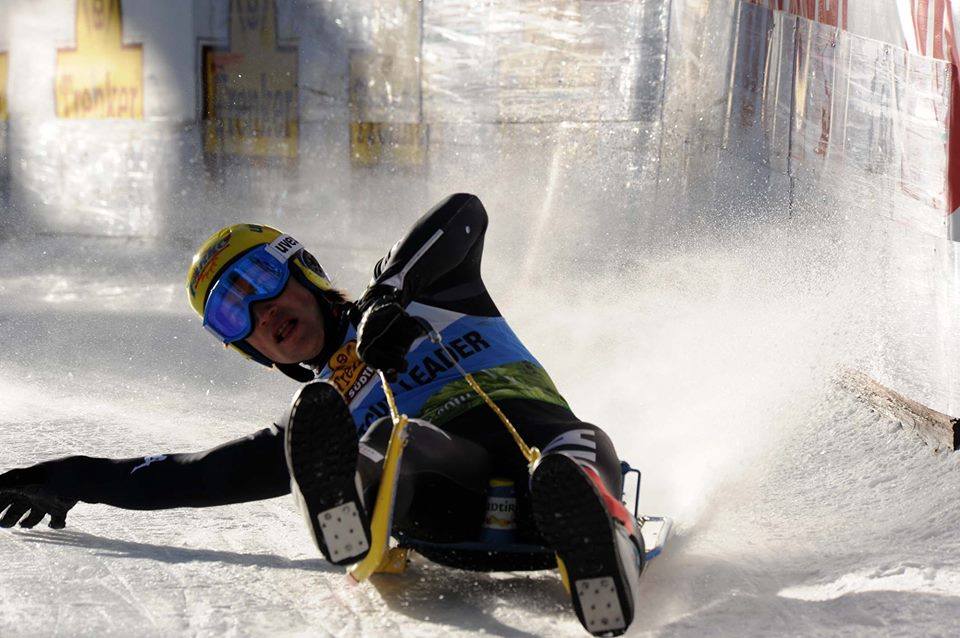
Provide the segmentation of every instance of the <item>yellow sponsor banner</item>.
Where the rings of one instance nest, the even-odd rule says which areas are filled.
[[[143,119],[143,53],[141,44],[124,45],[122,41],[122,16],[120,0],[76,0],[76,49],[58,49],[55,82],[56,115],[61,118],[74,119]]]
[[[353,167],[389,166],[416,167],[425,164],[428,126],[421,123],[419,57],[420,24],[419,19],[420,4],[414,0],[398,0],[396,9],[405,13],[408,18],[398,27],[380,29],[373,36],[374,50],[352,50],[349,55],[350,152]]]
[[[299,107],[298,92],[298,51],[296,46],[278,46],[276,28],[276,0],[231,0],[229,42],[227,49],[204,47],[203,54],[204,115],[206,121],[204,147],[206,154],[257,157],[296,158],[298,151]]]
[[[8,64],[9,56],[7,52],[2,52],[0,55],[0,121],[6,121],[8,118],[8,94],[7,90],[8,76]]]
[[[353,165],[361,167],[370,167],[382,164],[397,166],[421,166],[426,160],[426,126],[415,123],[390,123],[354,122],[350,124],[351,144],[351,154]]]

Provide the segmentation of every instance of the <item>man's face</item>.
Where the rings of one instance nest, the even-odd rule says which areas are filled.
[[[312,293],[291,276],[281,294],[272,299],[255,302],[251,307],[254,323],[253,332],[247,338],[248,343],[268,358],[279,363],[298,363],[316,357],[323,349],[325,336],[323,319],[318,302]]]

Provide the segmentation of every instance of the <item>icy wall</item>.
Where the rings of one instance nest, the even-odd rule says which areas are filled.
[[[173,2],[68,0],[8,1],[0,48],[10,50],[10,194],[18,220],[42,231],[129,236],[195,236],[197,224],[209,228],[240,215],[277,220],[304,220],[340,236],[388,210],[418,209],[450,190],[496,190],[519,211],[529,211],[543,225],[558,203],[575,198],[578,209],[603,209],[608,219],[630,214],[624,203],[643,194],[642,186],[657,166],[647,159],[659,136],[669,3],[662,0],[599,2],[426,2],[388,0],[313,2],[198,0]],[[131,75],[124,89],[141,94],[142,110],[120,113],[98,111],[97,91],[112,95],[119,68]],[[106,62],[88,64],[102,79],[77,80],[65,91],[65,54],[92,51]],[[396,233],[396,226],[371,224],[369,245]],[[58,99],[75,94],[87,110],[58,111]],[[523,183],[507,192],[505,174],[517,185],[517,166],[524,166]],[[584,213],[583,234],[597,225]]]
[[[957,326],[960,304],[956,234],[956,189],[950,183],[958,178],[950,127],[956,116],[956,66],[941,30],[952,23],[949,2],[914,3],[914,21],[897,9],[903,3],[843,2],[699,2],[678,0],[673,2],[666,107],[667,134],[664,172],[681,176],[675,193],[694,204],[705,196],[696,186],[712,183],[711,197],[747,204],[759,192],[770,210],[825,219],[832,231],[853,225],[865,240],[863,260],[875,268],[878,311],[875,326],[862,339],[873,344],[874,357],[857,363],[879,379],[940,410],[954,414],[960,411]],[[703,106],[690,110],[691,100]]]
[[[520,282],[585,274],[613,277],[652,245],[698,234],[704,224],[735,223],[742,217],[812,216],[836,233],[859,227],[875,260],[883,311],[869,335],[875,356],[856,363],[887,383],[942,411],[960,413],[957,367],[958,268],[951,155],[956,79],[952,2],[847,0],[489,0],[478,2],[447,0],[7,0],[0,8],[0,65],[5,123],[0,129],[4,207],[0,231],[175,239],[188,246],[220,224],[245,219],[274,223],[302,237],[334,263],[343,255],[374,259],[420,211],[451,190],[480,193],[494,219],[494,242]]]
[[[119,2],[75,2],[67,0],[17,1],[5,2],[0,49],[8,51],[9,71],[5,88],[9,110],[7,146],[12,211],[3,217],[44,231],[115,235],[150,235],[164,231],[164,217],[176,210],[181,201],[173,184],[186,176],[180,165],[194,155],[197,143],[185,130],[195,118],[193,82],[193,35],[181,26],[191,24],[192,8],[190,1],[124,3],[121,30]],[[155,29],[150,25],[166,23],[180,28]]]

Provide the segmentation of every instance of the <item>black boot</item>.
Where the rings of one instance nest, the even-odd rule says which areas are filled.
[[[531,490],[535,523],[548,546],[555,550],[563,564],[561,569],[577,615],[584,627],[594,636],[615,636],[624,633],[633,622],[644,553],[643,541],[636,522],[619,500],[611,495],[593,468],[580,465],[570,457],[558,453],[545,456],[538,465],[531,480]]]
[[[334,564],[346,565],[358,562],[366,556],[370,543],[369,521],[364,506],[357,474],[358,434],[348,407],[335,386],[325,381],[316,381],[305,385],[295,395],[286,419],[285,444],[286,461],[291,478],[291,489],[316,544],[326,559]]]

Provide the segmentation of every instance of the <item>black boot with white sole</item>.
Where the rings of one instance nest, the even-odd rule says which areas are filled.
[[[596,636],[616,636],[624,633],[633,622],[637,604],[639,579],[643,567],[644,545],[636,521],[619,500],[612,496],[595,471],[562,454],[549,454],[540,461],[530,482],[535,522],[547,545],[557,552],[577,616],[587,631]]]
[[[328,381],[316,381],[304,385],[294,397],[286,419],[285,450],[292,491],[317,546],[328,561],[338,565],[347,565],[358,562],[366,556],[370,546],[369,523],[361,495],[362,491],[356,471],[359,439],[355,425],[346,403],[337,389]]]

